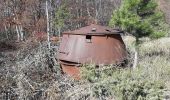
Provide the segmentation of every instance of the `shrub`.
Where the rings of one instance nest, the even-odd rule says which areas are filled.
[[[156,80],[150,77],[148,77],[149,72],[146,69],[142,68],[137,68],[136,70],[132,70],[128,68],[126,69],[119,69],[109,66],[110,67],[104,66],[103,67],[103,68],[96,69],[94,65],[89,65],[91,66],[87,66],[82,69],[83,76],[88,82],[92,83],[91,89],[92,89],[93,96],[100,99],[103,98],[109,97],[113,97],[117,100],[160,100],[163,98],[164,88],[165,90],[165,85],[163,80]]]

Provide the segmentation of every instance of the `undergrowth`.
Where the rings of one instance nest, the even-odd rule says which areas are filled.
[[[97,68],[93,65],[84,65],[82,68],[82,80],[78,81],[73,80],[69,77],[60,73],[58,64],[54,66],[53,71],[49,66],[51,64],[47,55],[49,53],[46,45],[42,45],[31,49],[27,48],[23,50],[14,52],[8,52],[0,53],[0,64],[1,68],[0,73],[0,99],[5,100],[9,99],[12,100],[22,100],[26,99],[31,100],[161,100],[163,99],[168,100],[170,96],[170,64],[169,60],[170,60],[169,54],[170,48],[169,38],[164,38],[156,40],[150,41],[143,39],[147,41],[140,44],[139,47],[138,65],[136,69],[129,68],[133,63],[134,52],[133,52],[135,39],[129,36],[127,38],[123,38],[129,51],[130,57],[128,68],[122,68],[117,65],[104,66],[100,66]]]
[[[142,43],[139,47],[139,53],[138,66],[136,69],[128,68],[121,68],[117,66],[101,66],[98,68],[95,67],[95,65],[85,65],[82,69],[82,75],[83,79],[85,79],[87,83],[91,84],[90,86],[92,93],[90,94],[96,98],[101,100],[105,100],[107,96],[108,97],[114,98],[116,100],[161,100],[169,98],[169,92],[168,92],[170,88],[169,86],[170,78],[170,70],[169,53],[170,49],[169,38],[164,38],[160,39]]]
[[[93,84],[92,86],[91,84],[92,92],[93,96],[102,100],[106,97],[110,96],[115,98],[115,100],[162,100],[164,96],[164,92],[166,87],[164,83],[166,82],[162,79],[157,80],[149,75],[152,74],[150,73],[155,74],[151,72],[150,71],[140,67],[134,70],[130,69],[131,68],[123,69],[111,68],[102,70],[98,69],[96,69],[94,65],[90,65],[90,66],[83,67],[82,72],[85,73],[81,76],[89,82]],[[104,66],[102,67],[106,67],[108,66]]]

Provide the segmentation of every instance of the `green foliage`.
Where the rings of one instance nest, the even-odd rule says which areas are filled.
[[[65,21],[69,16],[69,12],[67,8],[65,3],[61,5],[57,8],[57,10],[55,14],[55,26],[58,28],[62,28],[64,26],[65,22]]]
[[[123,2],[120,8],[114,12],[110,21],[109,25],[112,26],[118,26],[123,30],[128,32],[132,34],[137,38],[139,38],[145,36],[149,36],[152,38],[157,38],[165,36],[168,32],[168,27],[166,23],[165,24],[164,16],[162,12],[157,10],[157,5],[155,1],[156,0],[123,0]]]
[[[158,38],[163,37],[167,35],[165,32],[161,31],[158,31],[153,33],[149,36],[152,38]]]
[[[113,97],[117,100],[160,100],[163,98],[163,94],[165,86],[163,85],[165,85],[163,80],[155,80],[150,77],[149,77],[148,73],[149,75],[148,71],[141,68],[135,69],[137,70],[125,69],[121,69],[111,68],[111,66],[107,67],[108,66],[102,66],[107,68],[102,69],[96,69],[94,65],[88,65],[90,66],[83,67],[83,69],[82,70],[84,79],[93,84],[91,88],[93,92],[93,96],[94,96],[97,98]]]

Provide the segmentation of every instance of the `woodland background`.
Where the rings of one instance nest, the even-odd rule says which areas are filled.
[[[170,98],[170,44],[169,32],[170,16],[170,0],[47,0],[0,0],[0,100],[169,100]],[[61,70],[56,59],[56,49],[49,50],[48,45],[49,41],[46,41],[49,39],[53,41],[53,36],[57,37],[51,45],[58,46],[58,36],[61,36],[63,31],[73,30],[90,24],[93,23],[119,28],[124,31],[125,35],[122,36],[129,54],[127,68],[120,68],[119,65],[105,66],[101,67],[101,69],[96,70],[94,65],[85,65],[82,69],[82,74],[83,80],[77,81],[66,75],[61,74]],[[150,10],[140,11],[144,14],[139,14],[135,7],[139,8],[142,7]],[[135,69],[132,68],[136,54],[138,59],[137,64]],[[146,33],[144,32],[148,32],[145,36],[140,34]],[[143,3],[149,4],[147,6],[143,5]],[[47,18],[47,10],[49,15]],[[151,18],[151,22],[147,20]],[[142,27],[146,25],[150,27]],[[138,33],[139,29],[143,29]]]

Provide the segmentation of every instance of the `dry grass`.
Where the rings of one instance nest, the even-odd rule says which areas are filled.
[[[165,13],[166,22],[169,24],[170,24],[170,1],[168,0],[158,0],[158,4],[160,9]]]
[[[146,75],[146,80],[154,81],[158,81],[165,82],[166,90],[170,90],[169,84],[170,82],[170,64],[169,60],[170,60],[169,56],[170,52],[170,38],[162,38],[162,39],[150,41],[146,41],[139,46],[139,61],[137,69],[129,72],[129,70],[124,70],[120,73],[114,72],[117,76],[113,77],[109,77],[102,74],[103,79],[100,81],[92,82],[88,82],[84,80],[77,82],[66,76],[61,74],[59,68],[56,64],[53,71],[49,66],[50,65],[48,56],[49,52],[45,45],[41,45],[33,49],[29,48],[24,49],[16,52],[16,50],[14,55],[11,55],[11,53],[0,53],[0,63],[1,67],[0,72],[0,99],[5,100],[9,99],[12,100],[21,100],[25,99],[32,100],[90,100],[110,100],[116,97],[113,95],[109,96],[100,94],[99,93],[99,97],[95,97],[94,91],[97,87],[97,92],[100,93],[101,87],[100,89],[100,85],[109,86],[113,83],[107,83],[112,81],[118,77],[123,79],[127,77],[124,77],[129,75],[127,74],[133,72],[132,77],[139,77],[142,75]],[[124,41],[130,51],[130,62],[133,63],[133,54],[135,38],[128,36],[124,37]],[[101,72],[107,70],[112,69],[113,66],[109,66],[107,67],[102,67],[99,71]],[[165,95],[168,96],[170,93],[165,91]],[[124,83],[127,80],[123,80]],[[109,88],[105,88],[109,90]],[[92,66],[94,65],[89,65]]]
[[[151,41],[149,42],[145,42],[140,45],[140,54],[144,56],[147,55],[151,55],[149,56],[156,55],[160,55],[161,54],[165,56],[167,55],[167,57],[170,53],[170,38],[166,37],[168,38],[163,38],[156,40]]]
[[[43,93],[47,93],[48,95],[48,88],[52,81],[53,80],[55,80],[55,73],[49,68],[48,57],[48,50],[45,45],[41,45],[35,48],[27,48],[21,49],[12,53],[7,52],[7,51],[2,53],[1,56],[2,57],[0,73],[0,82],[1,80],[0,87],[0,99],[5,100],[9,99],[14,100],[19,100],[35,98],[38,100],[44,100],[40,98]],[[13,57],[13,58],[10,56],[11,54]],[[7,57],[6,58],[6,59],[3,58]]]

